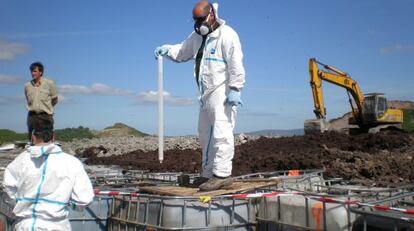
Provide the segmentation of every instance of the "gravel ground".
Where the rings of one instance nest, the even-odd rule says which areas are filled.
[[[105,153],[101,153],[100,156],[108,156],[125,154],[135,150],[150,151],[158,150],[158,137],[154,136],[137,137],[131,136],[126,136],[124,137],[111,137],[87,139],[75,140],[71,142],[62,142],[62,149],[70,154],[81,153],[87,148],[92,147],[103,147],[106,151]],[[197,136],[178,136],[174,137],[165,137],[164,139],[165,143],[164,150],[179,149],[195,149],[199,148],[199,145]],[[248,140],[257,139],[258,137],[244,135],[243,133],[239,135],[235,136],[235,145],[238,145]]]

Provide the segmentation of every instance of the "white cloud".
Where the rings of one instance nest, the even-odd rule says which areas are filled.
[[[92,95],[96,95],[125,96],[131,96],[134,94],[130,91],[118,88],[116,88],[103,84],[99,83],[95,83],[90,86],[90,87],[82,85],[58,85],[58,91],[61,93],[82,94]]]
[[[5,84],[19,84],[24,82],[22,78],[21,77],[5,75],[4,74],[0,74],[0,85]]]
[[[104,84],[99,83],[95,83],[90,86],[80,85],[57,85],[59,94],[59,98],[62,103],[67,103],[71,102],[70,98],[66,97],[66,94],[72,94],[95,95],[118,96],[125,96],[133,99],[136,104],[158,104],[158,91],[151,91],[141,92],[137,94],[131,91],[119,88],[115,88]],[[182,98],[174,96],[170,93],[164,90],[164,102],[166,105],[181,106],[187,106],[195,104],[194,100],[187,98]]]
[[[414,52],[414,45],[405,45],[397,44],[393,46],[392,47],[380,48],[380,52],[382,55],[386,55],[395,53],[410,52]]]
[[[194,100],[187,98],[181,98],[171,95],[171,93],[164,91],[163,93],[164,99],[164,103],[168,105],[181,106],[187,106],[195,104]],[[137,95],[136,102],[139,104],[157,104],[158,102],[158,92],[156,91],[149,91],[147,92],[141,92]]]
[[[0,61],[2,60],[7,61],[14,60],[16,56],[17,55],[26,53],[30,48],[30,46],[26,44],[20,43],[15,43],[0,39]]]

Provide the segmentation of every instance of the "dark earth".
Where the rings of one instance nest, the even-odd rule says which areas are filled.
[[[298,169],[325,169],[324,178],[341,178],[348,181],[368,185],[394,185],[407,184],[414,181],[414,134],[405,133],[400,131],[385,131],[375,134],[363,134],[351,136],[344,134],[332,132],[291,137],[273,138],[262,137],[242,144],[235,147],[235,154],[233,162],[233,176],[259,172]],[[127,169],[149,170],[153,172],[170,172],[199,173],[201,165],[201,149],[174,149],[165,151],[163,164],[158,163],[158,150],[147,152],[138,150],[118,156],[102,157],[97,157],[97,153],[105,151],[105,147],[91,147],[78,156],[87,158],[86,163],[90,164],[119,165]]]

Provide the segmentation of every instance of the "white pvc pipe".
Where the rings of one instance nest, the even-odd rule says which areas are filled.
[[[158,158],[161,164],[163,162],[164,156],[163,150],[164,148],[164,139],[163,108],[163,57],[160,55],[158,58]]]

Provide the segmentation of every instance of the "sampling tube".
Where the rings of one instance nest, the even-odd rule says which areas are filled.
[[[157,60],[158,60],[158,158],[161,164],[163,162],[164,156],[163,150],[164,148],[164,139],[163,108],[163,57],[160,55]]]

